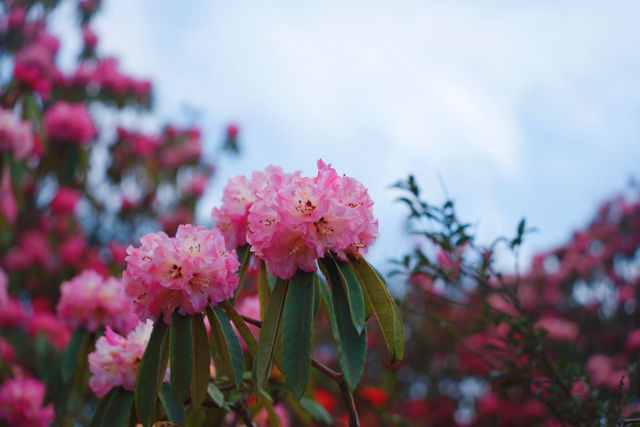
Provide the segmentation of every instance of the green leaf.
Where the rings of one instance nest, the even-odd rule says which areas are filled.
[[[258,275],[258,283],[257,281],[258,294],[260,305],[260,314],[262,319],[264,319],[264,316],[269,299],[270,290],[266,268],[266,263],[263,261],[261,261],[261,266]]]
[[[235,299],[243,287],[246,274],[250,261],[251,257],[249,245],[244,245],[237,248],[237,254],[241,264],[239,268],[238,273],[239,278],[238,285],[234,293],[234,299]]]
[[[90,333],[83,328],[79,328],[74,333],[61,359],[61,371],[63,383],[68,384],[74,374],[77,370],[80,355],[83,353],[89,340]]]
[[[351,317],[357,332],[360,333],[365,325],[365,303],[363,295],[363,292],[357,277],[354,272],[349,263],[344,262],[334,259],[339,269],[347,295],[351,311]]]
[[[140,365],[136,381],[135,390],[135,404],[139,420],[146,427],[151,426],[155,413],[157,397],[166,369],[168,357],[168,340],[167,338],[169,327],[160,316],[156,321]]]
[[[323,272],[327,278],[332,288],[336,286],[342,286],[346,295],[346,301],[349,307],[350,315],[353,324],[359,334],[363,329],[365,321],[364,299],[361,287],[358,282],[357,278],[348,264],[338,261],[331,257],[327,257],[319,260],[320,265],[323,266]]]
[[[327,286],[320,278],[316,273],[317,281],[319,285],[318,287],[320,299],[320,307],[330,325],[331,329],[332,335],[337,342],[339,338],[333,305],[331,295]]]
[[[352,320],[347,297],[344,288],[341,284],[331,283],[332,299],[335,313],[339,339],[339,363],[347,385],[353,390],[357,384],[363,372],[366,355],[367,334],[365,325],[360,333],[355,329]]]
[[[207,390],[208,395],[210,396],[213,401],[218,407],[223,408],[225,405],[225,399],[223,394],[214,383],[209,383]]]
[[[320,307],[320,303],[321,299],[319,287],[323,285],[322,281],[317,273],[313,273],[313,282],[314,294],[313,298],[314,302],[313,309],[313,314],[312,316],[314,320],[319,313]]]
[[[246,323],[232,305],[227,301],[223,301],[218,305],[223,309],[235,326],[246,345],[250,355],[255,358],[257,350],[258,344],[253,333]]]
[[[187,399],[193,371],[193,356],[192,324],[190,316],[185,316],[175,311],[172,316],[170,332],[169,336],[170,340],[169,348],[170,352],[170,382],[172,395],[177,403],[181,404]]]
[[[207,307],[206,313],[210,324],[210,350],[216,369],[216,376],[219,378],[225,375],[229,381],[235,385],[235,379],[233,375],[233,369],[231,359],[229,352],[228,345],[222,327],[218,318],[213,311],[211,307]]]
[[[209,383],[210,367],[210,355],[209,342],[202,314],[198,313],[191,317],[192,325],[193,357],[193,372],[191,384],[191,399],[193,407],[198,410],[207,395],[207,387]]]
[[[282,334],[282,369],[287,383],[295,397],[299,399],[305,392],[311,362],[312,330],[314,299],[314,273],[309,273],[299,270],[291,280],[285,304]]]
[[[276,340],[282,328],[282,322],[284,315],[284,307],[289,283],[288,280],[278,279],[272,293],[271,293],[260,332],[256,357],[256,386],[258,391],[269,377],[274,360],[276,344]]]
[[[132,392],[126,390],[121,387],[116,387],[114,392],[111,396],[105,409],[100,426],[103,427],[128,427],[130,419],[131,412],[133,405],[133,400],[134,396]]]
[[[186,418],[186,413],[182,405],[176,403],[172,395],[171,389],[168,383],[164,383],[161,388],[160,395],[160,399],[163,406],[166,414],[169,420],[170,421],[175,424],[179,424],[184,422]]]
[[[300,401],[301,406],[312,416],[312,418],[323,423],[330,426],[333,422],[331,415],[328,413],[324,407],[315,401],[304,396]]]
[[[381,277],[375,270],[364,258],[351,260],[365,292],[369,296],[391,358],[392,363],[403,358],[404,354],[404,331],[402,321],[396,305]]]
[[[104,417],[109,401],[115,392],[117,387],[113,387],[101,400],[93,417],[89,426],[90,427],[99,427],[102,425]]]
[[[219,321],[228,346],[232,369],[233,378],[237,387],[242,383],[244,371],[244,357],[240,341],[229,320],[229,319],[225,313],[220,307],[216,306],[213,310]]]

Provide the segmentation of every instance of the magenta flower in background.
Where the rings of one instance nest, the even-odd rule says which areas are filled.
[[[0,183],[0,214],[8,223],[14,224],[17,216],[17,204],[12,186],[9,168],[5,167],[2,173],[2,177]]]
[[[127,390],[133,391],[138,370],[153,328],[153,324],[150,320],[145,323],[141,322],[125,337],[115,332],[107,326],[105,335],[98,339],[95,350],[88,357],[90,371],[92,375],[89,381],[89,386],[98,397],[104,397],[113,387],[120,386]],[[168,370],[164,380],[168,381]]]
[[[52,404],[43,407],[46,388],[44,383],[34,379],[25,377],[20,378],[9,379],[0,386],[0,418],[8,423],[9,426],[22,427],[48,427],[52,422],[54,418],[54,408]]]
[[[138,249],[131,246],[127,249],[127,266],[123,276],[127,294],[133,301],[136,312],[141,320],[157,318],[163,313],[165,322],[169,323],[172,314],[176,307],[183,316],[203,312],[209,302],[214,305],[231,297],[238,284],[238,278],[236,274],[239,264],[236,253],[226,249],[224,239],[218,230],[212,230],[191,225],[179,225],[175,238],[170,238],[163,232],[147,234],[140,239],[141,245]]]
[[[85,104],[74,104],[63,101],[59,101],[44,113],[43,121],[45,130],[50,140],[60,143],[68,143],[80,146],[87,145],[96,135],[96,128]]]
[[[66,187],[60,187],[51,202],[50,206],[53,212],[59,214],[72,214],[75,210],[77,204],[82,197],[82,193],[78,190],[74,188]]]
[[[71,330],[80,327],[94,333],[98,328],[108,326],[124,333],[131,331],[137,324],[137,318],[129,299],[126,295],[122,281],[114,277],[104,278],[93,270],[86,270],[70,280],[61,283],[61,295],[57,305],[57,315]]]
[[[32,152],[34,145],[34,140],[30,123],[19,119],[11,111],[0,108],[0,151],[13,152],[14,157],[20,160],[26,158]]]

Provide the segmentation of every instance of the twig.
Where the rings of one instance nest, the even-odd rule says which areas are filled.
[[[346,383],[342,374],[331,369],[314,358],[311,358],[311,365],[321,373],[337,383],[340,388],[344,403],[349,415],[349,427],[360,427],[359,421],[352,392],[351,391]],[[262,327],[262,322],[258,320],[242,315],[241,314],[242,319],[246,322],[258,327]]]

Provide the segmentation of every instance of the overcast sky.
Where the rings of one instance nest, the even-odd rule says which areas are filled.
[[[193,108],[211,146],[218,144],[226,122],[239,122],[243,156],[221,162],[217,181],[200,206],[202,217],[220,200],[222,185],[230,177],[275,164],[313,176],[318,157],[333,164],[339,172],[358,178],[371,190],[382,234],[371,254],[380,260],[398,255],[404,209],[392,200],[399,194],[388,186],[413,172],[432,202],[441,202],[444,196],[439,174],[463,217],[477,225],[478,236],[486,242],[499,234],[512,233],[522,215],[540,231],[529,239],[527,255],[566,240],[572,230],[586,223],[601,201],[623,190],[628,181],[640,172],[640,6],[638,2],[553,1],[509,2],[343,1],[299,2],[107,0],[94,25],[100,37],[99,52],[119,57],[125,71],[154,80],[157,118],[182,122],[192,120]]]

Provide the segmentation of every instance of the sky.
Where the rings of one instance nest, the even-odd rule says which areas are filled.
[[[197,122],[210,145],[208,155],[213,156],[227,122],[238,122],[243,153],[238,159],[221,159],[216,180],[199,207],[200,218],[206,218],[211,208],[219,203],[226,179],[274,164],[313,176],[320,157],[338,170],[365,183],[374,201],[381,237],[369,253],[375,262],[397,257],[410,244],[403,234],[404,207],[393,200],[400,194],[389,186],[414,173],[428,200],[439,204],[447,195],[455,200],[460,216],[473,224],[480,241],[487,242],[500,235],[511,235],[522,216],[539,231],[529,236],[522,259],[566,241],[573,231],[589,222],[599,203],[624,190],[640,170],[640,3],[633,1],[604,2],[582,1],[461,2],[397,1],[306,2],[106,0],[93,26],[100,39],[98,52],[118,57],[124,70],[137,77],[149,77],[154,81],[155,117],[162,121]]]

